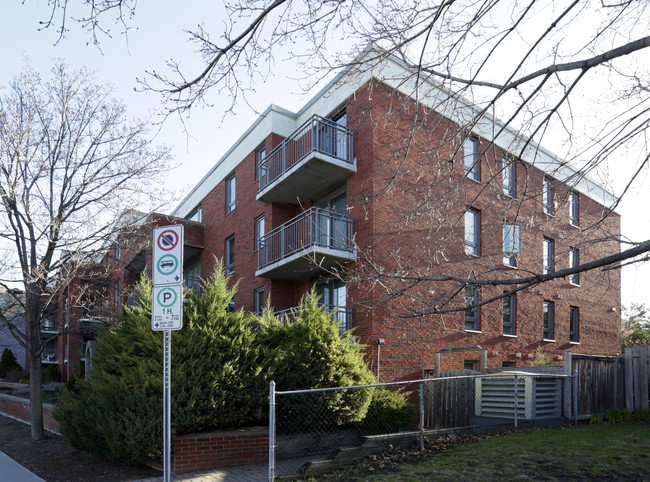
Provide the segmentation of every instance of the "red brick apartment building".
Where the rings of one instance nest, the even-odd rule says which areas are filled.
[[[526,140],[499,121],[484,115],[469,125],[479,111],[431,81],[417,81],[412,68],[391,56],[371,65],[364,60],[378,53],[371,50],[359,59],[361,67],[344,71],[295,114],[272,104],[213,167],[168,217],[150,215],[147,226],[181,222],[186,225],[185,274],[189,284],[212,272],[214,257],[223,258],[227,272],[240,281],[233,307],[258,312],[267,301],[279,312],[297,306],[302,295],[314,285],[344,328],[350,328],[365,347],[368,365],[385,380],[418,378],[435,367],[436,353],[441,352],[439,369],[501,367],[530,365],[539,347],[553,363],[561,364],[563,350],[607,356],[620,350],[620,272],[593,270],[514,290],[506,285],[474,284],[465,280],[518,279],[572,267],[619,251],[620,217],[608,209],[616,199],[610,193],[540,146]],[[128,289],[151,258],[148,246],[120,253],[119,242],[108,250],[104,264],[112,267],[103,289],[115,309],[126,303]],[[487,349],[486,366],[472,347]]]

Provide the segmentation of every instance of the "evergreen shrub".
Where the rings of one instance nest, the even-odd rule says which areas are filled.
[[[145,457],[160,459],[162,452],[163,333],[151,330],[151,283],[143,280],[139,286],[139,304],[127,309],[118,327],[100,334],[92,370],[86,379],[75,382],[72,389],[65,390],[56,408],[61,432],[70,444],[114,459],[135,460]],[[262,373],[256,318],[243,312],[229,313],[227,308],[236,288],[229,289],[222,265],[218,264],[212,277],[203,284],[203,296],[200,300],[189,290],[184,291],[188,302],[184,304],[183,329],[172,332],[171,341],[171,400],[172,410],[171,425],[172,435],[258,424],[267,412],[268,400],[266,383]]]
[[[0,358],[0,378],[6,378],[10,371],[20,370],[21,368],[17,361],[16,357],[13,353],[9,348],[5,348]]]
[[[409,428],[414,423],[416,415],[416,409],[408,399],[409,394],[399,390],[392,391],[384,387],[378,387],[373,390],[372,397],[367,413],[365,417],[359,426],[361,432],[365,434],[374,434],[395,433]]]
[[[327,310],[318,304],[319,298],[313,289],[303,297],[300,304],[291,317],[283,321],[273,316],[268,308],[261,319],[261,336],[268,378],[276,383],[276,389],[282,391],[372,384],[376,380],[363,360],[362,345],[355,343],[349,331],[340,336],[338,323]],[[276,398],[277,424],[282,431],[308,431],[318,427],[322,428],[342,425],[352,422],[359,422],[365,417],[371,398],[371,389],[355,389],[321,392],[310,394],[283,395]]]

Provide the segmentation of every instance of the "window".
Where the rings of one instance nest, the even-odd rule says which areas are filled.
[[[569,192],[569,212],[570,224],[574,226],[579,226],[579,195],[574,191]]]
[[[261,314],[263,310],[264,306],[264,288],[259,288],[254,290],[254,312],[257,314]]]
[[[521,254],[521,224],[517,223],[509,223],[505,222],[503,226],[503,263],[508,266],[517,267],[517,262],[516,255]]]
[[[476,181],[480,181],[480,173],[479,150],[479,140],[474,137],[469,137],[465,139],[464,146],[464,164],[467,177]]]
[[[570,268],[576,268],[579,264],[579,250],[576,248],[570,248],[570,255],[569,260]],[[569,280],[571,284],[578,285],[580,284],[580,273],[575,273],[570,275]]]
[[[114,260],[115,258],[115,264],[117,265],[121,258],[121,251],[120,246],[116,243],[114,246],[115,255]]]
[[[470,330],[477,331],[480,329],[479,316],[480,311],[478,306],[471,306],[479,303],[479,288],[475,285],[466,285],[465,290],[465,306],[470,306],[464,310],[465,316],[465,330]]]
[[[116,308],[120,305],[121,289],[120,280],[116,280],[114,283],[114,307],[117,307]]]
[[[232,275],[234,273],[235,261],[235,239],[234,235],[226,239],[225,244],[225,268],[226,276]]]
[[[479,361],[477,360],[464,360],[464,369],[478,372],[479,370]]]
[[[553,340],[554,334],[554,302],[548,301],[543,301],[543,338],[546,340]]]
[[[469,208],[465,213],[465,252],[469,255],[480,256],[480,212],[471,208]]]
[[[579,307],[570,306],[570,322],[569,326],[570,338],[570,342],[578,343],[579,339]]]
[[[502,363],[502,367],[505,368],[512,368],[516,367],[516,365],[514,361],[503,361]]]
[[[192,221],[201,222],[202,220],[202,208],[200,204],[199,206],[192,211],[186,218],[188,220]]]
[[[254,232],[254,252],[258,251],[258,249],[263,248],[264,237],[265,231],[265,218],[263,214],[255,219]]]
[[[227,178],[226,183],[226,214],[232,212],[235,208],[236,186],[236,176],[233,174]]]
[[[255,179],[258,180],[262,178],[265,170],[265,166],[264,162],[266,155],[265,145],[263,145],[257,149],[255,154],[256,164]]]
[[[516,335],[516,294],[509,294],[503,298],[503,335]]]
[[[511,197],[516,197],[516,190],[515,177],[516,171],[515,166],[515,162],[504,158],[503,163],[502,179],[503,181],[503,193]]]
[[[233,299],[231,299],[226,308],[226,312],[230,313],[234,313],[235,309],[235,303]]]
[[[554,215],[554,190],[552,181],[550,177],[545,176],[543,182],[543,206],[545,214]]]
[[[554,272],[554,240],[547,238],[543,238],[543,274],[548,274]]]

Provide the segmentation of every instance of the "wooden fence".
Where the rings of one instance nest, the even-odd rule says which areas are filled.
[[[627,348],[624,356],[599,356],[574,354],[569,350],[565,351],[564,367],[538,367],[516,368],[517,372],[523,370],[541,374],[557,374],[572,375],[577,372],[577,384],[572,382],[564,384],[563,394],[564,414],[573,414],[574,399],[577,404],[578,418],[586,419],[597,413],[603,414],[612,409],[620,409],[637,410],[643,407],[650,407],[650,347]],[[470,417],[474,416],[476,390],[474,377],[445,379],[445,378],[478,374],[470,370],[451,370],[435,377],[436,382],[424,383],[424,427],[429,428],[445,428],[466,426],[470,424]],[[508,369],[492,369],[488,372],[501,371],[508,371]],[[577,385],[577,396],[572,392]]]
[[[474,415],[475,395],[475,381],[474,377],[462,378],[454,378],[446,380],[439,380],[449,377],[475,375],[479,373],[471,370],[457,369],[459,370],[450,370],[437,377],[435,382],[424,383],[424,393],[425,415],[424,426],[429,429],[439,428],[462,427],[470,424],[470,416]]]
[[[635,410],[649,406],[649,389],[650,383],[648,366],[650,354],[650,347],[626,348],[625,356],[600,356],[572,354],[568,349],[565,353],[565,374],[578,373],[578,392],[577,396],[578,416],[584,419],[598,413],[604,413],[612,409],[622,409]]]

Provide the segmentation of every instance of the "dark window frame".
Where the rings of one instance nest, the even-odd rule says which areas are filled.
[[[472,308],[467,308],[464,310],[465,330],[468,331],[480,331],[480,306],[476,306]],[[480,291],[478,285],[469,284],[465,286],[464,300],[465,298],[465,306],[477,304],[480,302]]]
[[[580,318],[579,313],[579,308],[575,306],[570,306],[569,334],[569,338],[570,342],[579,343],[579,322]]]
[[[555,272],[555,242],[552,238],[544,237],[543,240],[543,274],[549,274]]]
[[[555,303],[552,301],[544,300],[543,305],[543,340],[554,340],[554,333]]]
[[[516,306],[517,306],[515,293],[511,293],[502,298],[503,319],[502,317],[503,334],[506,335],[516,336]]]
[[[226,276],[229,276],[233,274],[235,270],[235,235],[231,235],[225,239],[224,262],[224,267]]]
[[[479,182],[481,173],[480,166],[480,143],[478,138],[474,136],[469,136],[464,140],[463,147],[464,170],[467,178]],[[470,159],[468,163],[468,158]]]
[[[465,253],[471,256],[481,257],[481,212],[475,208],[468,207],[465,212],[464,219],[464,245]],[[472,220],[474,227],[473,231],[471,232],[472,238],[468,244],[468,214],[472,216]]]
[[[236,207],[236,175],[237,174],[233,173],[226,178],[226,199],[225,203],[226,207],[226,215],[234,211]]]

